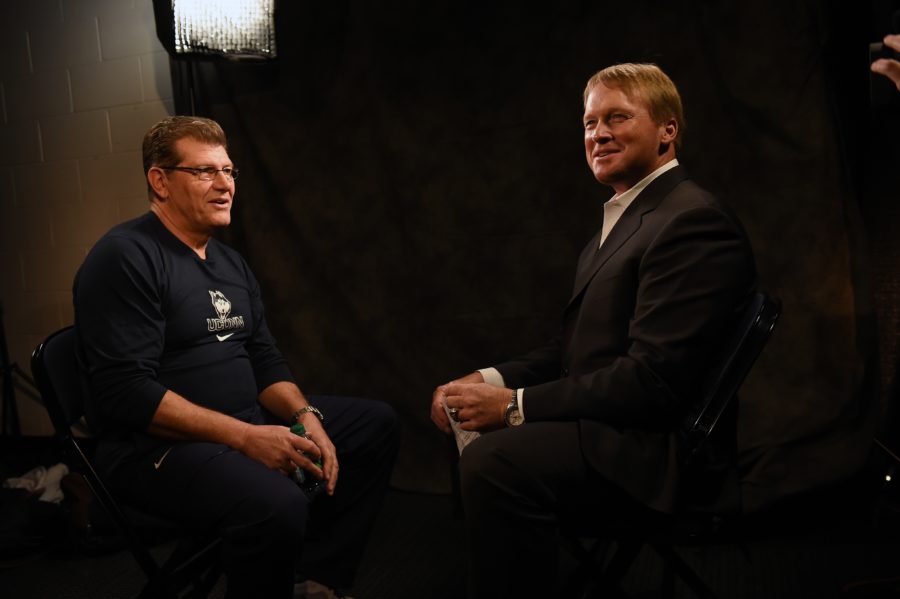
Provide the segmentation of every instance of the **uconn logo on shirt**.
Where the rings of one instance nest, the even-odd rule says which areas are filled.
[[[207,323],[208,331],[212,332],[225,331],[244,327],[244,320],[242,316],[229,317],[232,307],[231,302],[225,297],[223,293],[217,290],[209,290],[209,292],[212,304],[219,318],[207,318]],[[223,341],[232,335],[233,333],[226,335],[217,335],[218,341]]]

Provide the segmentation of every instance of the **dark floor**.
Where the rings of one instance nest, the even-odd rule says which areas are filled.
[[[455,599],[465,597],[465,585],[462,546],[458,522],[453,519],[450,500],[447,496],[414,494],[392,491],[387,498],[353,592],[354,597],[379,598],[427,597],[438,599]],[[121,551],[112,554],[88,558],[59,548],[35,554],[17,563],[10,561],[0,572],[0,596],[9,599],[52,598],[106,599],[136,597],[143,581],[141,572],[129,553]],[[221,580],[211,596],[216,598],[224,596],[224,584]],[[162,556],[171,547],[164,544],[155,550]]]
[[[768,527],[743,545],[726,544],[710,547],[682,547],[677,550],[723,599],[849,599],[900,598],[900,582],[871,582],[900,576],[900,507],[880,496],[879,509],[850,514],[811,509],[813,526],[791,526],[791,522]],[[387,496],[352,594],[360,599],[463,599],[465,595],[465,549],[461,518],[455,516],[450,496],[412,493],[393,490]],[[40,531],[52,541],[10,554],[0,564],[0,597],[9,599],[50,598],[102,599],[136,596],[143,578],[129,554],[121,551],[90,557],[80,554],[64,541],[59,523]],[[646,599],[658,597],[662,578],[661,560],[646,549],[629,571],[622,585],[631,597]],[[688,590],[676,582],[675,597],[692,597]],[[6,518],[0,518],[0,540],[9,532]],[[211,596],[222,597],[225,588],[221,580]],[[3,462],[7,466],[18,457],[5,452]],[[563,557],[563,571],[572,566],[570,558]],[[161,553],[168,549],[165,544],[158,549]],[[9,513],[8,502],[1,513]],[[869,580],[868,587],[857,584]]]

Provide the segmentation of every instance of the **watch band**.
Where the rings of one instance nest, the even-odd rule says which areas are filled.
[[[521,423],[521,421],[514,423],[511,419],[512,414],[519,412],[518,399],[518,391],[515,389],[511,389],[511,399],[504,412],[504,421],[507,427],[515,426]]]
[[[307,413],[313,413],[320,421],[324,421],[324,417],[320,410],[310,405],[308,405],[295,411],[291,416],[290,420],[290,424],[292,425],[297,423],[300,417]]]

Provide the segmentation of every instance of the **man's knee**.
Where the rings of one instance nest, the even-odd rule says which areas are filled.
[[[387,402],[372,400],[367,403],[369,415],[372,425],[378,429],[386,431],[392,435],[396,435],[399,430],[399,422],[396,411]]]
[[[490,434],[479,438],[467,446],[460,456],[459,468],[460,486],[464,501],[484,501],[485,496],[494,495],[509,487],[518,477],[519,466],[511,462],[509,456],[505,456],[501,446],[492,438],[496,435]]]
[[[386,402],[374,400],[359,400],[359,408],[362,412],[360,420],[364,423],[361,443],[372,449],[379,449],[388,454],[395,454],[399,446],[400,424],[397,414],[393,407]]]
[[[292,544],[301,542],[305,533],[307,521],[309,500],[299,487],[286,479],[278,484],[269,486],[260,485],[246,491],[242,500],[235,504],[230,515],[226,520],[224,534],[240,538],[252,538],[261,540],[265,545],[267,539],[275,544]]]

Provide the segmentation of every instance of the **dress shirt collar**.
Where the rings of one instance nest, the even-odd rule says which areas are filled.
[[[661,175],[679,164],[677,159],[673,159],[659,167],[623,193],[614,196],[604,203],[604,218],[602,232],[599,246],[604,242],[608,235],[623,213],[639,194],[644,189],[654,180]]]

